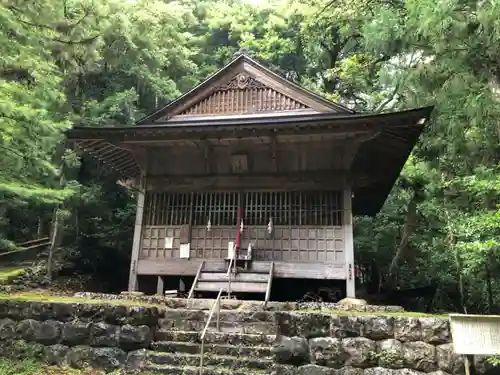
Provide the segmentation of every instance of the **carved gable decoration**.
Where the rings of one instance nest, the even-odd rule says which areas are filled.
[[[164,122],[174,118],[189,116],[207,116],[251,114],[300,110],[308,109],[317,112],[327,112],[352,113],[352,111],[336,103],[331,102],[293,83],[264,67],[246,55],[240,56],[193,89],[137,123],[138,125],[159,122]]]
[[[246,114],[275,111],[285,111],[290,110],[305,109],[309,107],[302,103],[267,86],[248,74],[244,72],[238,74],[227,83],[217,86],[212,89],[210,94],[177,115],[215,115]]]

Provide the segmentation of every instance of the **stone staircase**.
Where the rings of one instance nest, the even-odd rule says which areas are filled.
[[[215,314],[204,342],[204,359],[203,374],[207,375],[218,374],[233,374],[237,375],[268,374],[275,373],[276,369],[273,360],[273,345],[276,339],[276,325],[272,313],[263,311],[258,312],[226,310],[221,310],[219,326],[220,332],[215,330],[216,320]],[[209,310],[199,311],[187,309],[168,310],[160,322],[153,341],[147,349],[140,352],[140,360],[136,363],[128,364],[130,369],[148,373],[189,375],[190,374],[199,374],[201,344],[200,337],[209,315]]]

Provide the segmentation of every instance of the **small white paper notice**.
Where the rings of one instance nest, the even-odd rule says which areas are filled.
[[[232,259],[234,256],[234,242],[230,241],[229,243],[228,241],[228,259]]]
[[[190,257],[190,243],[186,243],[188,244],[181,244],[180,247],[180,258],[183,259],[189,259]]]
[[[172,249],[173,247],[173,237],[165,237],[165,249]]]

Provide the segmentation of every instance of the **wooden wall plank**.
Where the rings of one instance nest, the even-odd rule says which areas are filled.
[[[320,279],[332,279],[345,280],[345,266],[344,262],[313,263],[303,262],[285,262],[279,261],[274,263],[274,277],[281,278],[297,278]],[[188,260],[182,259],[170,259],[165,261],[149,259],[140,259],[138,265],[138,274],[143,275],[166,275],[195,276],[202,260],[200,259],[192,259]],[[209,268],[215,271],[220,270],[222,273],[225,268],[223,261],[210,261],[206,260],[205,269]],[[265,262],[253,261],[253,269],[267,271],[269,270],[269,262]],[[209,267],[212,262],[220,267],[219,268]]]
[[[355,289],[355,278],[354,255],[353,233],[352,216],[352,192],[350,187],[346,187],[343,192],[344,232],[345,230],[344,239],[345,237],[344,245],[346,280],[346,294],[348,298],[356,298]]]
[[[141,179],[141,189],[137,193],[137,201],[136,216],[134,228],[134,234],[133,239],[131,259],[131,263],[129,275],[128,291],[134,291],[138,290],[137,273],[138,261],[141,248],[142,238],[142,229],[144,206],[145,196],[145,192],[144,188],[145,184],[145,176],[143,175]]]

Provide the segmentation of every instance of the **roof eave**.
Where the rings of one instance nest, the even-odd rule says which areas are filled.
[[[316,124],[341,122],[347,124],[365,122],[370,123],[391,121],[389,122],[395,122],[399,119],[403,121],[413,120],[427,122],[434,107],[430,106],[398,112],[378,114],[342,115],[331,113],[303,114],[299,114],[291,116],[275,117],[243,118],[212,119],[208,118],[203,121],[186,119],[186,120],[164,122],[160,124],[146,124],[141,126],[115,127],[103,127],[99,128],[91,127],[75,127],[68,132],[69,138],[76,133],[85,133],[96,132],[104,135],[109,134],[124,133],[160,129],[171,130],[194,129],[210,131],[215,128],[232,128],[236,126],[252,126],[265,128],[274,125],[296,125],[305,124],[312,127]]]

